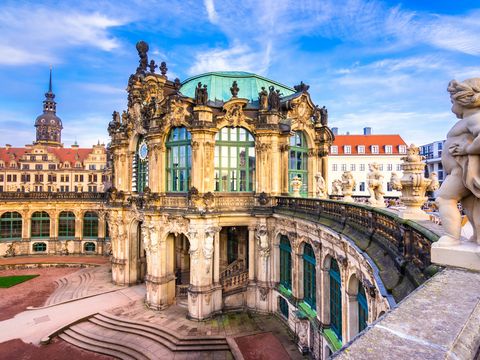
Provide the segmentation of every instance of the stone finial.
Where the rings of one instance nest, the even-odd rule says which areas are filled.
[[[154,60],[152,59],[150,62],[149,67],[150,71],[152,74],[155,73],[155,69],[159,66],[156,65]]]
[[[160,67],[160,69],[159,67],[162,76],[166,76],[168,70],[167,66],[165,61],[161,62]]]
[[[299,176],[296,176],[291,180],[290,185],[292,189],[292,196],[295,197],[301,197],[300,193],[303,183]]]
[[[295,85],[294,88],[297,93],[300,92],[307,92],[310,86],[306,84],[301,81],[299,85]]]
[[[137,69],[137,73],[138,75],[143,74],[146,72],[148,63],[148,57],[147,53],[149,49],[149,48],[148,44],[144,41],[140,41],[136,43],[136,48],[138,52],[139,58],[139,65]]]

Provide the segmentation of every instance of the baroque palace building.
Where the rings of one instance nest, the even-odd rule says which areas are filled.
[[[56,114],[55,95],[52,90],[52,79],[50,71],[49,89],[43,102],[43,113],[35,119],[36,141],[24,147],[13,147],[8,144],[4,147],[0,147],[0,254],[14,255],[27,254],[66,254],[71,253],[102,254],[109,251],[108,234],[103,207],[103,193],[110,185],[110,171],[107,165],[107,152],[104,144],[98,144],[90,148],[81,148],[76,144],[66,149],[61,142],[62,121]]]
[[[146,284],[146,305],[153,309],[163,309],[183,298],[187,299],[189,319],[203,320],[223,311],[243,309],[279,315],[297,335],[299,350],[312,352],[314,358],[325,358],[402,299],[426,278],[423,273],[429,262],[425,249],[427,242],[419,229],[400,224],[394,217],[363,205],[347,204],[332,200],[315,200],[315,174],[328,178],[328,153],[335,137],[328,125],[324,109],[314,105],[304,82],[292,88],[254,74],[242,72],[214,72],[195,76],[183,81],[167,79],[167,66],[163,62],[158,69],[154,61],[148,61],[148,44],[139,41],[137,48],[140,58],[139,66],[128,82],[128,109],[121,114],[115,111],[108,127],[113,162],[112,186],[107,193],[106,205],[112,245],[112,277],[115,284],[135,284],[144,280]],[[296,177],[302,180],[302,193],[311,199],[290,197],[292,180]],[[398,266],[394,261],[407,256],[415,266]]]

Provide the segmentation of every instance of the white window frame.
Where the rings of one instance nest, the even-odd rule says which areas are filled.
[[[357,149],[359,154],[365,154],[365,146],[363,145],[358,145],[358,148]]]
[[[371,153],[374,154],[379,154],[379,146],[377,145],[371,145]]]
[[[338,146],[334,145],[332,145],[330,150],[331,154],[338,154]]]

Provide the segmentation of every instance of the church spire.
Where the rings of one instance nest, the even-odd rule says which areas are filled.
[[[52,89],[52,67],[50,67],[48,91],[45,94],[45,99],[43,102],[43,114],[37,117],[35,122],[36,132],[36,144],[45,144],[51,146],[61,146],[61,131],[63,128],[61,119],[56,116],[56,108],[55,95]]]

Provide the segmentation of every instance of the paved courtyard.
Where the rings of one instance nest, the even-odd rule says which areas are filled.
[[[230,339],[229,344],[242,353],[245,359],[298,359],[302,358],[296,347],[286,326],[274,316],[253,314],[245,312],[220,315],[210,320],[198,322],[187,319],[187,308],[175,305],[163,311],[154,311],[146,308],[143,301],[145,294],[145,287],[141,285],[130,287],[121,287],[113,285],[110,281],[109,267],[104,258],[88,259],[90,265],[100,265],[93,267],[58,267],[0,270],[0,276],[15,274],[40,274],[37,278],[8,289],[0,289],[0,340],[0,350],[6,358],[39,359],[49,358],[56,359],[104,359],[113,357],[82,350],[56,337],[50,344],[38,347],[42,338],[61,328],[85,318],[95,315],[100,318],[105,315],[107,321],[122,320],[139,323],[140,329],[157,328],[166,333],[178,334],[179,338],[191,339],[216,338]],[[144,336],[142,332],[136,334],[120,332],[116,322],[110,331],[95,325],[95,317],[78,325],[71,326],[69,331],[83,331],[80,336],[92,336],[96,339],[101,339],[103,335],[106,341],[122,346],[131,341],[135,344],[136,350],[147,358],[193,359],[197,358],[214,359],[232,359],[232,355],[229,350],[208,352],[204,349],[198,352],[175,351],[167,344],[153,343]],[[58,259],[49,258],[50,262],[58,264],[64,261],[72,266],[72,258],[58,256]],[[22,268],[20,259],[14,259],[15,266]],[[6,259],[0,259],[0,266],[7,264]],[[33,263],[42,263],[42,258],[36,258]],[[142,349],[142,344],[151,348]],[[81,266],[81,262],[77,262],[76,266]],[[113,352],[103,354],[117,354]]]

